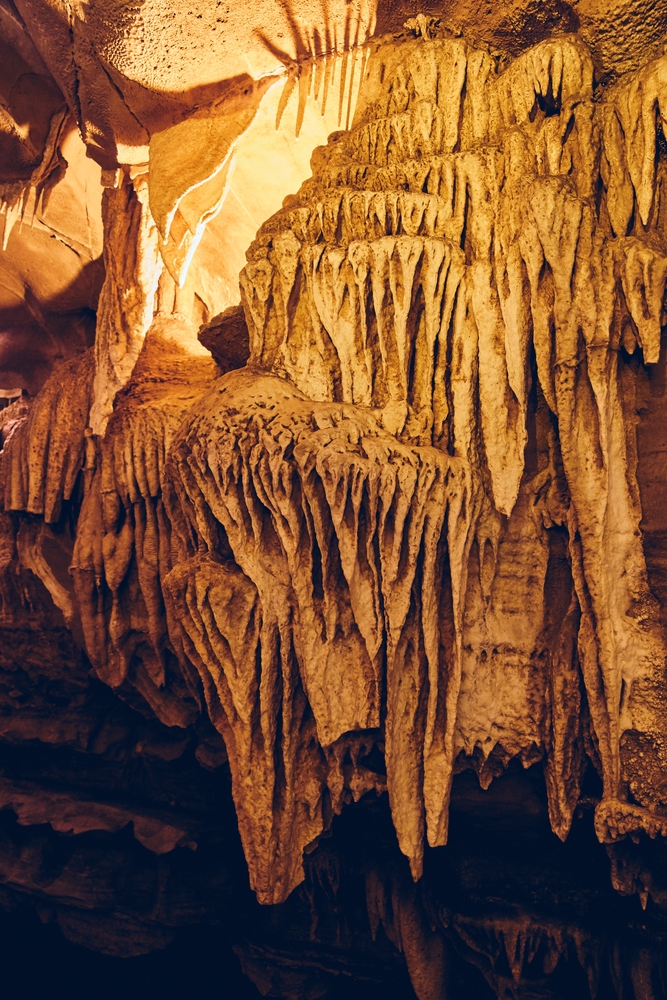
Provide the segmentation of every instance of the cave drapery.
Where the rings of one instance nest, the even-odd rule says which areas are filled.
[[[7,387],[0,412],[0,609],[2,685],[0,807],[18,828],[49,824],[49,837],[119,836],[129,823],[145,856],[180,858],[203,843],[202,880],[221,829],[238,828],[251,889],[269,913],[309,899],[311,949],[342,884],[336,836],[365,811],[382,832],[358,862],[369,932],[385,967],[401,953],[418,1000],[457,995],[452,984],[467,962],[496,996],[546,997],[572,955],[590,995],[662,997],[667,816],[667,519],[663,397],[667,277],[667,60],[659,24],[620,26],[616,64],[586,11],[510,38],[501,24],[420,14],[382,34],[363,4],[329,37],[292,26],[293,55],[263,38],[254,72],[150,93],[94,20],[80,19],[72,69],[54,68],[54,52],[35,20],[37,6],[18,0],[1,14],[18,69],[4,105],[13,160],[1,192],[4,227],[1,365]],[[542,796],[542,839],[567,858],[602,855],[611,892],[641,905],[617,941],[591,930],[589,915],[501,896],[470,912],[442,896],[447,858],[466,859],[449,818],[505,799],[516,797],[505,837],[522,836],[521,804]],[[0,860],[9,908],[14,888],[45,905],[70,939],[112,954],[138,954],[167,945],[179,923],[177,903],[147,914],[47,887]],[[39,749],[160,762],[166,791],[110,794],[103,772],[75,789]],[[330,997],[297,947],[289,962],[248,939],[236,948],[259,991],[272,996]],[[243,891],[243,878],[222,865],[208,890],[193,889],[187,921]],[[285,176],[253,194],[268,141],[284,144]],[[290,151],[296,136],[313,149],[310,169]],[[23,128],[29,94],[39,94],[40,117]],[[318,913],[315,889],[334,886]],[[223,803],[204,818],[206,795]]]

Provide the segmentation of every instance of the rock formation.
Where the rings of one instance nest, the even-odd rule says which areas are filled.
[[[1,10],[12,58],[7,75],[7,163],[1,158],[5,247],[0,266],[7,293],[0,344],[0,806],[8,847],[0,850],[5,909],[28,897],[74,941],[110,954],[136,955],[167,946],[180,926],[218,920],[260,994],[293,998],[338,997],[341,979],[381,996],[398,975],[406,997],[660,997],[667,991],[664,920],[667,891],[667,509],[664,504],[667,239],[667,58],[661,46],[667,11],[656,7],[642,31],[619,21],[613,55],[594,6],[545,5],[542,19],[508,1],[506,24],[454,3],[446,15],[332,6],[326,32],[292,10],[290,45],[264,34],[250,75],[227,53],[224,78],[199,67],[191,85],[147,73],[145,49],[119,48],[101,11],[18,2]],[[290,166],[255,197],[269,217],[253,228],[252,158],[275,140]],[[158,889],[125,897],[105,875],[111,858]],[[74,845],[53,881],[38,875],[65,834]],[[71,64],[57,63],[38,11],[57,39],[69,23]],[[312,150],[310,177],[291,148],[297,139]],[[236,825],[254,898],[245,890]],[[38,94],[39,113],[24,110],[27,92]],[[228,277],[245,249],[236,290]],[[94,891],[77,877],[85,869],[95,872]]]

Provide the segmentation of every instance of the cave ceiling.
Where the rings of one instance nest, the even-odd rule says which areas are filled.
[[[169,0],[0,0],[0,911],[37,913],[77,945],[122,958],[164,949],[187,927],[214,926],[260,994],[302,1000],[361,995],[442,1000],[468,996],[545,1000],[556,996],[656,1000],[667,995],[667,344],[667,0],[515,0],[414,5],[386,0],[259,0],[250,4]]]

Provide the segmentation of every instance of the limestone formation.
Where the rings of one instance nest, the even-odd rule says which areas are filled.
[[[563,839],[569,831],[586,753],[600,769],[605,795],[597,811],[600,840],[615,840],[629,788],[634,799],[632,828],[651,827],[661,793],[624,748],[634,732],[656,772],[662,771],[664,634],[648,583],[641,542],[632,405],[624,358],[640,349],[645,365],[657,362],[667,263],[660,235],[661,173],[654,167],[661,57],[595,105],[591,56],[575,37],[543,42],[501,69],[498,58],[458,38],[418,38],[378,44],[370,57],[353,126],[316,155],[313,178],[259,232],[240,280],[251,345],[247,375],[227,375],[192,412],[173,445],[166,475],[179,500],[168,505],[172,524],[186,523],[191,537],[168,584],[189,642],[183,653],[216,688],[227,726],[262,738],[266,765],[231,753],[235,796],[254,886],[269,900],[283,897],[300,877],[300,852],[324,827],[324,756],[300,757],[300,740],[312,745],[310,716],[300,718],[306,698],[324,752],[348,732],[383,728],[388,788],[399,844],[420,877],[425,833],[432,847],[446,844],[448,796],[454,769],[474,765],[484,785],[511,759],[544,760],[552,827]],[[286,820],[258,804],[257,767],[266,771],[268,802],[274,798],[276,750],[282,758]],[[197,570],[190,562],[203,543],[208,558]],[[230,556],[245,576],[229,576]],[[244,645],[234,651],[240,619]]]
[[[0,356],[0,806],[18,827],[49,827],[48,837],[120,837],[129,823],[139,850],[241,890],[215,853],[221,834],[201,798],[224,793],[232,801],[251,888],[301,943],[292,959],[276,937],[232,936],[244,969],[266,996],[338,997],[330,977],[366,975],[339,957],[363,922],[364,954],[387,966],[403,960],[418,1000],[473,995],[473,974],[498,997],[552,997],[570,975],[592,996],[662,997],[667,826],[667,509],[664,504],[667,239],[667,56],[659,45],[667,14],[653,11],[642,50],[622,22],[614,57],[592,1],[533,20],[519,0],[505,5],[527,36],[462,5],[392,21],[388,10],[332,5],[327,32],[288,11],[291,41],[256,30],[246,72],[228,51],[224,80],[199,61],[185,89],[187,41],[157,88],[146,61],[148,10],[137,51],[120,46],[106,12],[19,1],[0,14],[13,47],[4,108],[14,167],[2,175],[4,330]],[[102,887],[97,904],[53,888],[58,922],[69,939],[125,956],[164,946],[210,894],[199,888],[172,912],[164,886],[153,911],[120,904]],[[108,762],[158,760],[160,792],[103,789],[103,779],[39,781],[38,765],[3,764],[3,746],[52,746],[73,773],[67,754],[93,754]],[[517,872],[512,843],[525,844],[526,891],[494,885],[479,818],[487,808],[500,872]],[[269,134],[293,163],[262,192],[252,167]],[[645,918],[618,908],[607,933],[589,915],[596,906],[621,907],[610,889],[642,906]],[[0,880],[34,895],[47,892],[25,861]],[[553,861],[553,906],[540,887],[539,850]],[[604,861],[604,887],[577,871],[582,857]],[[57,39],[68,29],[71,60],[57,65],[46,22]],[[40,114],[23,128],[27,92],[41,94]],[[308,963],[306,938],[338,954]],[[296,143],[310,143],[312,175],[305,177]],[[87,220],[61,224],[66,203],[77,204]],[[233,289],[228,277],[243,250],[247,258]],[[353,826],[364,815],[378,839]],[[123,31],[139,31],[128,8]]]

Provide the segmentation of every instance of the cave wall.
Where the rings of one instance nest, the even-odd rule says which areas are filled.
[[[658,997],[664,994],[665,839],[667,835],[665,398],[665,221],[667,58],[661,49],[667,9],[620,6],[615,19],[594,4],[504,4],[489,15],[471,5],[417,13],[394,6],[332,6],[324,21],[306,6],[221,16],[206,5],[197,24],[178,4],[74,11],[56,2],[1,6],[10,52],[3,99],[0,378],[0,802],[2,907],[33,906],[76,944],[124,957],[166,947],[182,927],[215,923],[262,995],[338,997],[341,983],[385,995],[390,979],[421,1000],[461,995]]]

